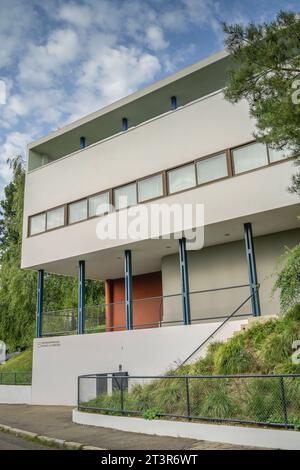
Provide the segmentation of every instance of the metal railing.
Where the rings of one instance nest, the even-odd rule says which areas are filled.
[[[181,293],[176,293],[160,296],[156,296],[132,300],[133,324],[133,329],[153,328],[179,325],[183,324],[182,305],[182,297]],[[240,285],[228,286],[209,289],[190,291],[191,317],[191,323],[210,322],[214,321],[219,322],[228,318],[233,309],[233,305],[231,291],[238,289],[249,289],[250,284],[244,284]],[[126,329],[125,312],[125,301],[89,306],[85,306],[85,333],[106,332],[112,332]],[[68,309],[44,312],[43,317],[42,335],[46,336],[77,334],[78,314],[77,308]],[[252,315],[250,307],[248,309],[235,314],[235,318],[240,318]],[[203,298],[205,301],[205,305],[209,305],[209,308],[203,308]],[[147,321],[148,312],[151,316],[151,320]],[[241,310],[241,306],[237,310]],[[223,312],[226,308],[227,312]]]
[[[30,372],[1,372],[0,370],[0,385],[31,385],[32,379],[32,373]]]
[[[114,389],[110,381],[115,380],[111,374],[92,374],[78,377],[78,409],[82,411],[93,411],[105,414],[138,415],[148,418],[165,417],[197,421],[221,422],[291,428],[300,429],[300,374],[260,375],[227,375],[205,376],[174,375],[156,376],[134,376],[118,377],[118,381],[114,383]],[[99,386],[100,382],[105,380],[105,386]]]

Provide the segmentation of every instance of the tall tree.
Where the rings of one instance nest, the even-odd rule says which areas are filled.
[[[35,271],[21,270],[20,266],[21,262],[22,229],[23,219],[23,206],[25,175],[23,159],[19,156],[9,160],[13,173],[12,181],[4,189],[4,197],[0,204],[0,339],[6,341],[11,348],[24,347],[31,345],[35,329],[36,296],[36,287],[37,277]],[[48,275],[45,280],[45,310],[54,310],[68,308],[77,306],[77,280],[73,278],[54,275]],[[100,304],[103,300],[103,283],[88,280],[86,293],[88,305]]]
[[[223,24],[226,37],[226,45],[233,58],[234,64],[229,73],[229,81],[224,95],[231,103],[236,103],[242,99],[246,99],[249,103],[251,116],[255,118],[257,125],[255,136],[258,141],[264,142],[277,149],[285,151],[291,150],[298,165],[300,164],[300,29],[300,18],[299,14],[281,11],[273,22],[256,25],[252,23],[246,26],[238,24],[232,25]],[[296,173],[293,178],[290,190],[300,195],[300,173]]]

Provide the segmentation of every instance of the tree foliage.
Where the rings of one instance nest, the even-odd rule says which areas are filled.
[[[280,290],[280,300],[282,309],[286,310],[290,307],[300,305],[300,243],[291,249],[286,248],[285,258],[285,262],[284,266],[282,270],[278,275],[274,288]]]
[[[231,25],[224,24],[223,27],[226,34],[226,45],[233,58],[234,65],[230,71],[228,85],[225,91],[225,96],[231,103],[236,103],[242,99],[246,99],[249,104],[251,116],[255,118],[257,126],[255,136],[258,141],[264,142],[277,149],[284,150],[291,149],[299,165],[300,161],[298,157],[300,149],[300,18],[298,14],[281,11],[273,22],[256,25],[251,23],[245,27],[239,24]],[[300,173],[294,176],[290,190],[300,195]]]
[[[23,159],[19,156],[9,160],[13,173],[12,181],[4,189],[4,198],[0,202],[0,339],[5,340],[11,349],[18,347],[22,348],[31,345],[35,330],[36,300],[36,289],[37,277],[35,271],[21,270],[20,266],[21,262],[22,227],[23,221],[23,201],[25,177]],[[52,310],[68,308],[77,306],[77,280],[73,278],[54,275],[46,275],[44,292],[45,298],[45,310]],[[86,290],[87,304],[100,304],[103,300],[103,284],[95,281],[87,281]]]

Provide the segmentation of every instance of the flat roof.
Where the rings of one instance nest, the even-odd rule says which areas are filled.
[[[158,115],[170,110],[170,96],[176,95],[178,107],[224,87],[226,76],[225,72],[227,67],[232,64],[230,56],[227,51],[222,51],[183,69],[175,74],[158,81],[143,89],[135,92],[90,114],[83,117],[52,132],[47,135],[28,144],[28,150],[32,149],[39,154],[44,154],[55,160],[71,153],[79,149],[79,141],[81,136],[85,136],[88,145],[104,139],[121,131],[121,122],[123,117],[128,117],[129,127],[135,126]]]

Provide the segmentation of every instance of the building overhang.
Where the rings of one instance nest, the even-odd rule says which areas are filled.
[[[132,250],[133,264],[133,275],[144,274],[161,270],[161,261],[163,257],[173,254],[178,253],[178,239],[148,239],[113,247],[103,250],[51,262],[31,267],[31,269],[44,269],[46,272],[70,276],[76,276],[78,272],[78,264],[83,258],[86,262],[86,278],[102,280],[124,277],[124,251],[128,249]],[[300,228],[300,221],[298,217],[300,210],[300,203],[289,206],[262,212],[216,223],[205,225],[204,230],[204,248],[233,242],[244,239],[244,223],[251,222],[252,224],[254,237],[257,237]]]
[[[46,157],[49,163],[80,150],[80,138],[84,136],[88,145],[90,145],[117,134],[121,131],[122,118],[127,117],[130,128],[170,111],[170,97],[176,96],[179,107],[223,88],[226,82],[226,72],[232,63],[232,59],[225,50],[184,69],[174,75],[161,80],[142,90],[134,93],[76,121],[56,130],[47,136],[28,144],[29,158],[28,170],[32,170],[39,166],[39,159]]]

